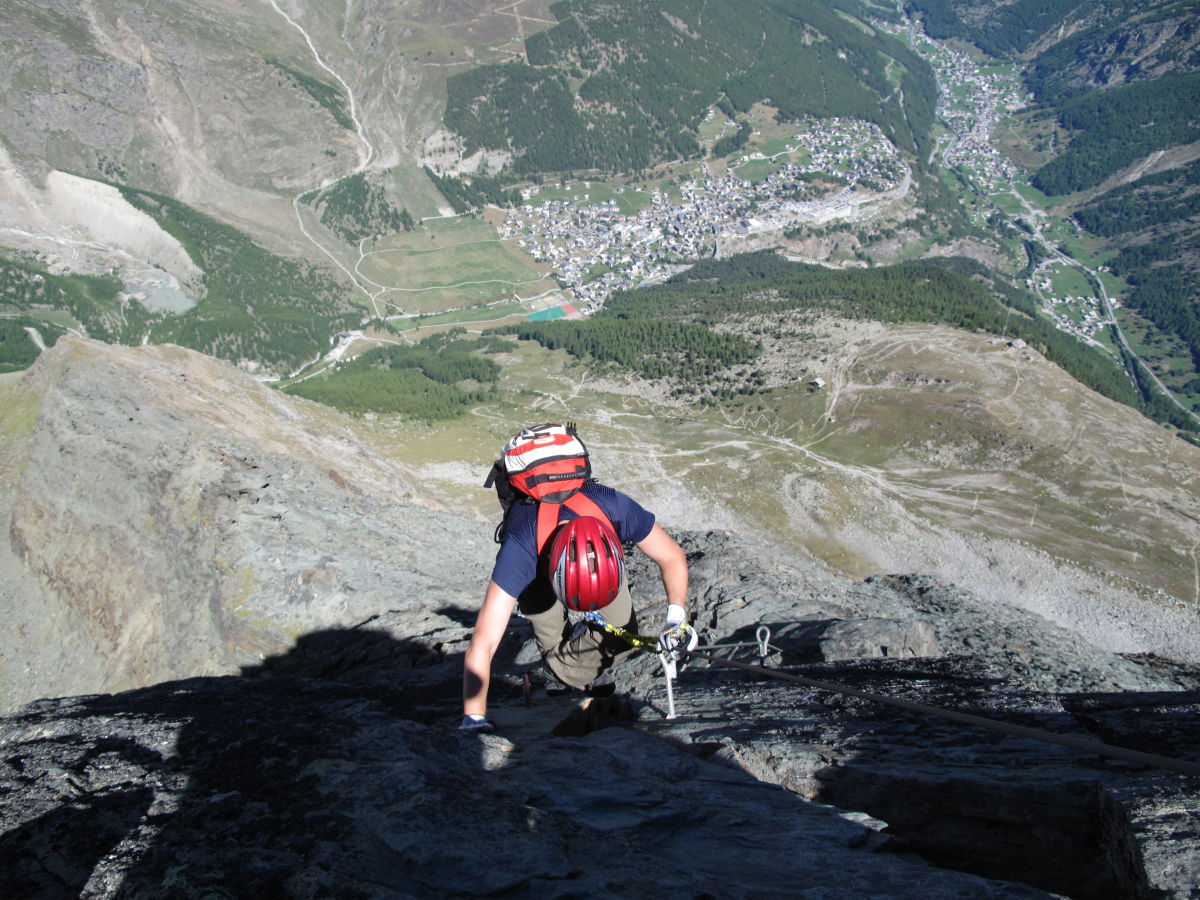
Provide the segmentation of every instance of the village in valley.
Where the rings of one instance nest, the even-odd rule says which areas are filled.
[[[976,209],[976,222],[981,223],[992,213],[999,210],[1038,237],[1050,224],[1042,210],[1025,195],[1033,189],[1022,183],[1020,169],[998,149],[992,133],[1001,120],[1027,106],[1028,98],[1013,64],[980,65],[969,54],[932,39],[911,23],[899,27],[876,21],[876,25],[906,40],[933,68],[940,88],[938,116],[948,129],[940,144],[943,162],[969,180],[979,196],[991,202]],[[1043,309],[1056,327],[1087,342],[1096,343],[1099,330],[1111,321],[1112,311],[1120,305],[1116,299],[1096,297],[1090,282],[1078,269],[1059,258],[1042,260],[1025,285],[1040,299]],[[1072,230],[1072,223],[1057,223],[1060,229]]]
[[[765,139],[756,127],[753,145],[729,160],[711,160],[659,183],[614,186],[588,181],[526,188],[521,206],[509,211],[500,227],[501,239],[513,240],[537,262],[548,263],[571,303],[538,313],[537,318],[588,314],[599,309],[613,292],[666,279],[700,259],[737,253],[758,236],[860,221],[908,194],[912,172],[901,154],[876,125],[859,119],[809,119],[777,126],[790,132]],[[969,180],[982,201],[972,214],[981,223],[997,212],[1039,226],[1040,211],[1024,200],[1019,168],[996,148],[992,132],[1000,120],[1027,105],[1026,95],[1013,65],[981,66],[966,53],[929,38],[917,26],[874,23],[908,42],[932,67],[940,85],[939,117],[946,127],[935,153]],[[1091,343],[1110,315],[1082,278],[1063,277],[1063,265],[1044,262],[1027,283],[1057,327]],[[706,119],[710,145],[740,125],[714,109]]]
[[[914,175],[909,161],[875,123],[849,118],[780,119],[765,102],[735,117],[713,105],[699,129],[699,140],[710,153],[737,138],[742,145],[731,153],[665,165],[652,173],[611,181],[576,179],[528,185],[515,208],[488,207],[477,213],[423,220],[419,231],[365,243],[356,270],[373,284],[373,296],[392,332],[441,325],[584,316],[597,312],[613,293],[665,280],[705,258],[722,257],[840,231],[880,227],[892,217],[910,215]],[[1048,251],[1025,282],[1057,327],[1091,343],[1102,341],[1116,301],[1095,295],[1086,272],[1058,249],[1062,231],[1074,224],[1049,219],[1018,167],[997,148],[994,129],[1029,102],[1014,65],[983,65],[964,52],[929,38],[914,23],[875,23],[908,44],[932,66],[939,85],[938,118],[942,125],[929,159],[956,171],[966,185],[960,196],[971,222],[988,231],[1005,219]],[[870,256],[860,252],[825,264],[871,265]],[[362,335],[355,330],[341,339],[348,343]]]
[[[565,196],[541,199],[537,186],[525,192],[526,203],[509,212],[501,228],[502,239],[514,238],[535,260],[549,262],[558,280],[573,291],[576,309],[584,313],[598,309],[613,291],[666,278],[699,259],[736,251],[741,239],[757,234],[857,218],[864,208],[905,194],[912,176],[898,151],[874,123],[845,119],[809,120],[797,123],[791,137],[769,142],[722,165],[700,164],[696,170],[643,190],[628,186],[613,188],[584,182]],[[641,208],[626,212],[630,205],[633,193],[642,193]],[[739,175],[741,169],[750,169],[758,178]],[[723,126],[737,129],[729,120]]]

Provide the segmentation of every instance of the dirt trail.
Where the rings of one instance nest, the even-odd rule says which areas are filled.
[[[350,107],[349,113],[363,150],[356,167],[343,175],[324,179],[315,189],[320,191],[345,178],[367,171],[375,155],[375,150],[367,136],[365,126],[359,117],[354,92],[342,76],[324,61],[311,37],[303,27],[280,8],[276,0],[267,0],[274,10],[303,37],[316,63],[327,72],[341,85],[347,96]],[[371,302],[374,313],[379,315],[375,294],[361,282],[356,274],[357,268],[353,271],[344,264],[335,253],[315,237],[304,221],[300,197],[310,192],[304,191],[294,197],[292,203],[295,216],[300,231],[310,243],[333,262]]]
[[[903,326],[843,345],[821,365],[793,360],[792,371],[816,372],[829,379],[829,397],[806,402],[807,420],[783,420],[769,410],[726,416],[718,428],[680,411],[682,430],[656,425],[654,413],[609,415],[609,442],[635,448],[639,460],[655,460],[675,491],[686,491],[663,521],[695,524],[694,511],[708,514],[707,528],[719,521],[740,521],[739,532],[824,561],[856,577],[889,572],[924,573],[954,581],[988,601],[1016,605],[1039,613],[1109,649],[1200,658],[1200,637],[1192,626],[1200,598],[1200,532],[1162,506],[1177,491],[1195,495],[1200,461],[1193,448],[1166,443],[1151,422],[1084,389],[1033,351],[1008,349],[984,336],[925,326]],[[587,394],[569,390],[541,407],[559,415],[556,400],[587,422]],[[1178,572],[1163,571],[1158,541],[1180,547]],[[926,440],[918,428],[937,419],[939,424]],[[631,384],[629,393],[649,401],[650,393]],[[1172,583],[1174,598],[1149,585]],[[631,488],[638,489],[636,470],[630,470]]]

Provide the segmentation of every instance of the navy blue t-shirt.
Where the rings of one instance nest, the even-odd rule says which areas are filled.
[[[506,533],[497,555],[491,579],[510,596],[518,597],[538,576],[537,531],[537,504],[518,503],[511,507],[508,516]],[[596,503],[608,516],[621,541],[640,542],[648,536],[655,523],[655,516],[626,495],[594,481],[583,486],[582,493]],[[560,516],[562,522],[577,518],[578,514],[564,506]]]

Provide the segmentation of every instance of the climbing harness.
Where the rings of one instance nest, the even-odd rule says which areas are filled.
[[[752,665],[698,650],[676,649],[676,653],[705,660],[712,664],[730,667],[820,690],[833,692],[890,706],[907,711],[926,714],[1011,735],[1039,741],[1190,776],[1200,776],[1200,763],[1160,755],[1108,744],[1081,736],[1061,734],[899,698],[859,690],[835,683],[823,681],[767,668],[765,662],[771,650],[783,654],[783,650],[770,644],[770,629],[766,626],[758,626],[754,642],[710,645],[706,650],[752,648],[757,650],[761,665]],[[645,652],[658,652],[666,674],[668,702],[668,719],[675,718],[673,690],[672,683],[676,676],[675,660],[672,654],[659,652],[657,641],[607,623],[599,613],[591,613],[584,617],[607,632],[623,638],[634,647]]]

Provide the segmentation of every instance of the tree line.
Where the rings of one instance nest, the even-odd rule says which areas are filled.
[[[424,171],[456,213],[461,214],[488,204],[503,207],[510,207],[520,205],[521,197],[519,190],[505,188],[500,180],[494,177],[478,174],[465,177],[451,176],[440,176],[426,166]]]
[[[671,378],[687,383],[700,384],[716,372],[753,359],[761,351],[758,345],[741,336],[718,333],[702,325],[668,319],[640,318],[633,322],[599,316],[586,319],[570,321],[530,322],[496,329],[494,333],[516,335],[519,340],[534,340],[551,350],[562,349],[575,356],[587,356],[631,370],[648,379]]]
[[[676,0],[650,5],[634,0],[563,0],[552,7],[560,23],[527,39],[528,62],[481,66],[449,78],[445,124],[465,139],[467,153],[482,148],[504,148],[514,152],[511,175],[573,171],[636,172],[662,160],[699,156],[698,127],[713,102],[732,112],[746,112],[758,101],[769,100],[788,120],[806,116],[856,116],[875,122],[903,149],[928,148],[937,94],[936,82],[927,64],[902,43],[861,21],[862,7],[850,0],[795,0],[785,6],[769,0]],[[888,78],[889,60],[898,61],[899,89]],[[880,7],[872,15],[889,14]]]
[[[738,151],[747,143],[752,132],[752,126],[747,122],[743,122],[735,133],[724,137],[716,141],[713,146],[710,155],[716,158],[728,156]]]
[[[305,202],[318,204],[320,211],[320,221],[347,242],[356,243],[363,238],[411,231],[416,224],[407,209],[400,209],[393,205],[382,186],[368,179],[364,173],[360,172],[344,178],[322,191],[309,193],[300,198]]]
[[[1195,161],[1183,167],[1145,176],[1109,191],[1079,208],[1073,216],[1079,225],[1094,234],[1108,238],[1133,234],[1158,226],[1165,226],[1200,217],[1200,161]]]
[[[1099,185],[1109,176],[1152,152],[1200,139],[1200,121],[1195,112],[1200,106],[1200,73],[1185,73],[1093,92],[1071,98],[1058,105],[1056,116],[1061,126],[1075,133],[1064,152],[1038,170],[1032,180],[1033,185],[1049,196],[1059,196]]]
[[[503,349],[503,343],[495,339],[478,341],[461,338],[464,329],[458,328],[446,333],[430,336],[416,345],[391,345],[375,348],[337,365],[334,370],[284,387],[286,392],[329,405],[351,414],[360,415],[367,412],[402,415],[428,421],[455,418],[472,405],[490,399],[500,374],[498,364],[480,354]]]
[[[20,321],[24,324],[36,325],[47,343],[52,343],[64,330],[37,314],[53,311],[67,312],[92,338],[111,343],[135,344],[140,342],[160,315],[152,313],[135,300],[121,297],[122,283],[112,275],[52,274],[43,267],[30,262],[0,257],[0,306],[9,307],[26,314]],[[11,329],[7,350],[14,363],[19,359],[31,362],[24,344],[29,338],[22,328],[19,332]]]
[[[287,372],[315,359],[329,348],[329,335],[355,326],[360,316],[349,307],[346,289],[325,270],[304,261],[278,256],[257,245],[247,235],[167,196],[118,185],[127,201],[156,220],[162,228],[178,240],[204,273],[202,294],[196,306],[184,313],[160,319],[150,329],[150,341],[174,342],[229,361],[251,360]]]
[[[0,316],[0,373],[10,372],[22,370],[32,365],[39,355],[40,351],[26,329],[35,328],[46,346],[53,346],[62,335],[66,333],[64,328],[30,316]]]
[[[1161,330],[1178,336],[1188,350],[1195,370],[1200,372],[1200,318],[1197,299],[1200,294],[1200,276],[1177,261],[1155,266],[1154,261],[1159,257],[1171,259],[1179,249],[1169,242],[1149,249],[1145,245],[1124,250],[1110,262],[1110,269],[1131,284],[1131,290],[1125,299],[1126,305],[1142,314]],[[1192,251],[1200,251],[1200,247],[1193,240]]]
[[[1005,57],[1021,53],[1052,30],[1067,14],[1100,5],[1094,0],[1014,0],[1010,3],[989,4],[986,16],[981,16],[969,23],[960,16],[958,10],[963,5],[955,0],[907,0],[905,7],[910,16],[919,12],[925,32],[934,39],[958,38],[974,44],[992,56]]]
[[[1054,327],[1053,323],[1038,314],[1033,300],[977,262],[959,258],[920,261],[867,269],[836,270],[790,262],[769,250],[720,260],[705,260],[664,283],[614,294],[596,316],[582,321],[513,326],[503,331],[578,355],[624,366],[650,378],[669,378],[695,388],[735,365],[752,362],[762,349],[749,339],[712,330],[712,326],[746,315],[773,315],[796,309],[828,310],[844,316],[890,322],[928,322],[1022,339],[1087,386],[1115,400],[1161,416],[1171,415],[1143,396],[1118,361]]]
[[[307,94],[331,115],[340,127],[347,130],[355,130],[353,121],[348,111],[346,97],[340,89],[324,81],[288,66],[277,59],[269,58],[264,61],[289,77],[295,85]]]
[[[1109,262],[1109,268],[1131,287],[1123,302],[1151,322],[1160,331],[1177,336],[1189,352],[1193,369],[1200,374],[1200,275],[1200,160],[1183,167],[1149,175],[1111,190],[1077,210],[1075,220],[1089,232],[1126,244]],[[1200,395],[1200,379],[1192,379],[1183,390]]]

